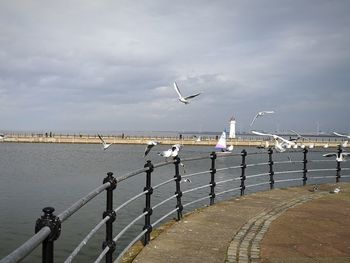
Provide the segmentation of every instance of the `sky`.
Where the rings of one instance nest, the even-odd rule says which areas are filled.
[[[227,128],[232,115],[237,120],[237,131],[250,131],[249,125],[257,111],[274,110],[275,114],[267,115],[257,119],[252,128],[267,131],[286,131],[290,129],[307,133],[336,131],[350,133],[349,113],[350,109],[350,0],[327,0],[258,0],[182,1],[154,0],[144,1],[110,0],[38,1],[0,0],[0,131],[44,131],[93,132],[126,131],[218,131]],[[187,105],[179,102],[173,86],[175,80],[184,95],[202,93]]]

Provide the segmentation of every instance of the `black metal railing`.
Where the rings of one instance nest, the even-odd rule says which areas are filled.
[[[105,262],[112,262],[117,256],[117,262],[123,255],[136,241],[141,240],[145,246],[150,242],[151,234],[153,228],[171,216],[177,214],[176,220],[181,220],[183,216],[183,210],[200,203],[213,205],[216,199],[219,198],[243,195],[249,192],[273,189],[279,186],[305,186],[307,182],[315,183],[320,182],[338,182],[342,179],[350,178],[345,172],[350,169],[337,160],[321,158],[310,159],[310,153],[317,157],[322,153],[321,151],[304,149],[299,151],[276,153],[270,148],[266,151],[248,153],[245,149],[238,153],[217,153],[213,152],[207,155],[181,159],[177,157],[170,161],[154,164],[148,160],[142,169],[128,173],[118,177],[114,177],[112,172],[107,173],[102,185],[93,190],[57,216],[54,215],[54,208],[48,207],[43,209],[44,214],[37,220],[35,227],[35,235],[7,256],[0,261],[1,263],[18,262],[26,257],[38,246],[42,243],[42,262],[54,262],[54,244],[64,229],[63,223],[86,204],[104,191],[106,191],[106,209],[103,213],[102,220],[90,231],[65,260],[65,262],[71,262],[80,251],[102,226],[106,226],[105,237],[102,246],[102,251],[97,257],[95,263],[105,259]],[[128,179],[145,174],[146,180],[143,190],[115,208],[113,206],[113,194],[121,183],[127,183]],[[133,219],[113,237],[114,224],[118,224],[118,216],[122,210],[145,195],[145,205],[143,211]],[[144,217],[143,229],[126,245],[120,249],[118,256],[115,252],[119,245],[121,237]],[[170,167],[174,165],[172,177],[152,186],[152,178],[157,175],[153,173],[162,167]],[[154,204],[153,193],[173,183],[174,194],[163,196]],[[187,174],[179,167],[188,167],[195,162],[205,162],[208,169],[197,171]],[[207,180],[198,180],[198,184],[194,187],[185,189],[183,183],[192,181],[197,177],[209,177],[209,184]],[[193,198],[184,200],[193,193],[199,193]],[[340,156],[343,148],[339,147],[336,155]],[[165,213],[159,208],[168,205]],[[173,201],[173,206],[168,204]]]

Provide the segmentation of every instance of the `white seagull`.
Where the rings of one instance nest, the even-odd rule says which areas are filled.
[[[323,157],[336,157],[336,161],[338,162],[342,162],[346,160],[346,158],[344,158],[350,156],[350,153],[344,152],[340,153],[338,156],[338,153],[328,153],[323,155]]]
[[[265,145],[261,144],[263,145],[258,145],[257,148],[260,149],[268,149],[269,147],[269,141],[265,141]]]
[[[333,134],[334,134],[341,137],[345,137],[349,139],[350,139],[350,135],[346,135],[337,133],[338,132],[333,132]]]
[[[185,183],[191,183],[192,182],[191,179],[187,178],[184,179],[180,182]]]
[[[181,145],[177,144],[176,144],[172,146],[173,147],[165,151],[159,152],[158,155],[159,155],[166,158],[166,159],[170,157],[174,157],[173,158],[177,157],[179,152],[181,148]]]
[[[102,137],[102,136],[98,134],[99,139],[100,139],[103,146],[103,150],[107,150],[112,144],[111,142],[110,144],[105,142],[105,141]]]
[[[346,135],[337,133],[338,132],[333,132],[333,134],[334,134],[341,137],[345,137],[349,139],[350,139],[350,135]],[[346,148],[348,144],[348,140],[347,140],[345,141],[340,145],[344,148]]]
[[[261,111],[257,113],[253,119],[250,125],[251,128],[254,122],[257,118],[262,116],[266,114],[272,114],[275,112],[273,111]]]
[[[331,193],[338,194],[340,191],[340,187],[337,187],[333,190],[329,192]]]
[[[182,95],[178,87],[176,82],[174,82],[174,86],[175,90],[177,93],[179,97],[179,101],[185,104],[189,104],[190,103],[189,99],[191,99],[201,94],[202,93],[199,93],[192,95],[184,97]]]
[[[148,153],[149,153],[152,148],[158,144],[160,143],[156,141],[149,141],[147,144],[146,148],[145,149],[144,156],[145,158]]]
[[[296,141],[302,138],[303,139],[309,141],[311,140],[307,138],[300,135],[300,134],[293,130],[289,130],[292,132],[296,134],[297,136],[298,137],[292,140]],[[315,145],[313,143],[309,143],[311,144],[307,145],[308,148],[313,149]],[[302,145],[300,146],[303,150],[306,146],[302,144]],[[297,148],[296,146],[295,148]],[[297,147],[297,144],[296,145]]]
[[[284,138],[274,134],[267,134],[255,131],[252,131],[253,134],[264,136],[268,136],[272,137],[275,141],[275,145],[274,146],[277,151],[282,152],[284,152],[288,147],[288,149],[295,146],[296,144],[295,142],[291,141],[288,140]]]

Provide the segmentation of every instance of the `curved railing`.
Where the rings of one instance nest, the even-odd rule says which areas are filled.
[[[57,216],[53,215],[54,209],[49,207],[43,209],[44,213],[36,222],[36,234],[0,261],[1,263],[10,262],[18,262],[26,257],[41,243],[43,247],[43,262],[53,262],[54,254],[54,243],[59,237],[63,223],[85,205],[106,190],[106,210],[103,214],[103,218],[96,225],[81,241],[66,258],[65,262],[72,262],[82,249],[99,230],[102,226],[106,226],[106,233],[102,252],[96,256],[95,262],[99,262],[105,258],[105,262],[112,262],[116,256],[118,262],[126,251],[137,241],[141,239],[145,246],[150,242],[150,235],[154,227],[175,214],[178,221],[182,219],[184,209],[200,203],[214,205],[216,198],[230,197],[237,195],[244,195],[246,191],[253,192],[271,189],[276,187],[305,186],[308,181],[314,184],[326,182],[339,182],[341,178],[345,179],[350,177],[347,173],[350,169],[340,162],[330,159],[313,159],[309,157],[310,152],[315,156],[321,156],[322,151],[304,149],[300,151],[276,153],[270,148],[266,151],[248,153],[245,149],[240,153],[217,153],[213,152],[207,155],[181,159],[177,157],[170,161],[154,164],[148,160],[143,168],[120,176],[115,178],[111,172],[107,173],[107,177],[103,179],[103,184],[93,190]],[[144,189],[114,209],[113,203],[113,193],[121,183],[126,184],[130,178],[145,174],[146,181]],[[117,215],[140,198],[144,198],[145,204],[143,211],[133,219],[113,237],[113,225],[118,224]],[[152,186],[152,179],[155,175],[155,171],[166,166],[174,166],[172,177]],[[126,244],[120,247],[122,237],[141,219],[144,219],[144,226],[136,236]],[[169,189],[173,183],[175,193],[160,198],[156,204],[151,205],[152,196],[155,192],[165,188]],[[187,174],[185,169],[195,162],[206,162],[208,169],[197,171]],[[193,187],[183,187],[183,183],[189,183],[206,176],[209,181],[198,180],[198,184]],[[117,255],[113,255],[117,246],[121,252]],[[184,198],[192,195],[191,200],[184,200]],[[160,207],[166,207],[166,212],[161,211]],[[171,206],[170,202],[176,202],[176,206]],[[338,155],[343,151],[338,147]]]

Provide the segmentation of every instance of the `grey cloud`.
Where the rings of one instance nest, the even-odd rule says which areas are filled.
[[[182,1],[178,2],[162,1],[133,2],[127,1],[79,1],[75,2],[9,1],[0,3],[0,112],[1,129],[52,129],[66,127],[78,130],[104,129],[109,130],[124,129],[197,130],[200,125],[203,130],[221,130],[231,116],[235,114],[240,129],[247,129],[253,115],[259,110],[272,109],[279,113],[259,126],[264,129],[279,125],[282,129],[313,130],[315,118],[327,129],[350,130],[349,124],[331,116],[336,115],[346,119],[345,112],[349,112],[349,73],[350,19],[348,15],[350,4],[345,1]],[[178,103],[172,83],[176,80],[184,94],[203,92],[189,105],[185,106]],[[43,117],[49,111],[52,117]],[[22,121],[25,114],[27,122]]]

